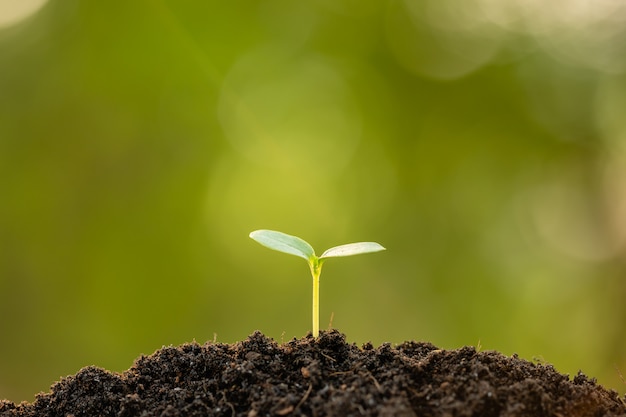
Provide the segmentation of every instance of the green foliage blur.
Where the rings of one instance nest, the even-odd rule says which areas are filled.
[[[447,349],[471,345],[553,364],[561,372],[575,374],[579,369],[608,387],[625,393],[626,355],[626,62],[625,8],[611,1],[548,4],[518,0],[311,0],[94,2],[83,0],[49,1],[21,20],[0,20],[0,399],[30,401],[55,381],[89,364],[120,372],[130,367],[136,357],[167,345],[193,341],[235,342],[258,329],[280,342],[310,332],[310,275],[298,258],[269,253],[247,237],[251,230],[269,228],[300,236],[319,249],[362,240],[378,241],[389,250],[379,255],[327,262],[321,284],[321,327],[336,326],[355,344],[425,340]],[[12,6],[38,1],[0,2],[0,16],[7,16]]]

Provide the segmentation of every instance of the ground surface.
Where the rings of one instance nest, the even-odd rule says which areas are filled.
[[[421,416],[626,416],[626,402],[616,393],[605,389],[581,374],[571,379],[555,371],[551,366],[536,364],[515,357],[507,357],[495,352],[477,352],[472,346],[454,350],[441,350],[428,343],[407,342],[395,347],[385,344],[377,348],[367,344],[360,348],[346,343],[345,336],[336,331],[325,332],[316,340],[310,336],[280,345],[257,332],[244,341],[236,344],[186,344],[179,347],[164,347],[150,356],[139,358],[128,371],[118,374],[93,367],[87,367],[53,385],[50,393],[39,395],[33,403],[16,404],[0,400],[0,417],[33,416],[145,416],[235,416],[250,417],[273,416]]]

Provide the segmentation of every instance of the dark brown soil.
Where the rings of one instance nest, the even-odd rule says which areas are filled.
[[[87,367],[53,385],[50,393],[38,395],[34,403],[16,404],[0,400],[0,416],[80,417],[85,416],[233,416],[250,417],[273,416],[482,416],[626,416],[626,401],[613,391],[608,391],[580,373],[572,379],[555,371],[552,366],[533,363],[494,352],[478,352],[472,346],[454,350],[441,350],[428,343],[406,342],[396,347],[386,344],[375,349],[370,343],[360,347],[346,343],[345,336],[336,331],[323,332],[318,340],[309,336],[280,345],[257,331],[244,341],[234,344],[207,343],[203,345],[195,343],[162,348],[149,357],[141,356],[128,371],[119,374],[93,367]]]

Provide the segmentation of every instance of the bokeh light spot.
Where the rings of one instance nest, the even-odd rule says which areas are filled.
[[[40,10],[47,2],[47,0],[22,0],[18,1],[12,0],[0,0],[0,29],[15,25],[28,18]]]
[[[293,57],[279,49],[270,47],[250,54],[241,59],[228,76],[222,91],[219,113],[221,124],[227,136],[235,148],[250,159],[284,172],[307,171],[323,176],[335,173],[349,162],[360,139],[361,129],[360,116],[347,84],[333,65],[322,57],[313,55]]]
[[[489,62],[498,51],[503,38],[495,35],[499,30],[496,26],[480,18],[467,7],[458,7],[459,3],[441,2],[425,2],[397,1],[391,3],[387,16],[386,27],[387,41],[397,60],[404,68],[418,75],[436,79],[458,79],[480,68]]]
[[[602,0],[590,2],[583,0],[561,0],[548,3],[536,0],[510,0],[503,2],[495,0],[480,0],[485,16],[494,23],[508,30],[529,35],[551,56],[567,63],[610,73],[622,72],[626,67],[626,60],[624,50],[626,46],[623,41],[626,27],[626,6],[624,2],[613,0]]]

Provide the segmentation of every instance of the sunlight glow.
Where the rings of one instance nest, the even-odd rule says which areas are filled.
[[[26,19],[40,10],[47,2],[47,0],[22,0],[18,1],[12,0],[0,0],[0,29],[15,25]]]

